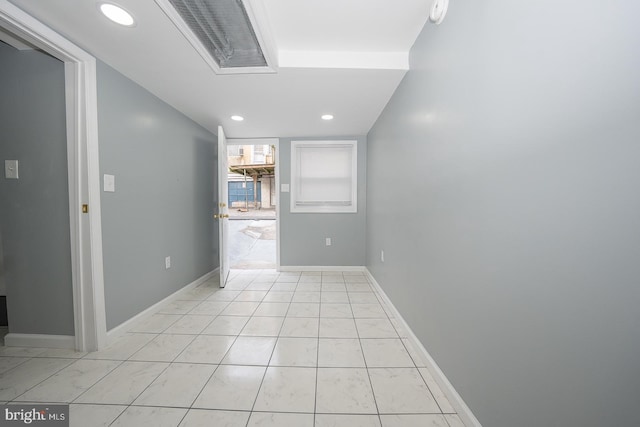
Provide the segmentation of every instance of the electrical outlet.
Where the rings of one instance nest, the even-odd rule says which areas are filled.
[[[385,263],[384,262],[384,250],[381,250],[380,258],[381,262]]]
[[[165,268],[168,269],[171,267],[171,258],[172,257],[168,256],[166,257],[165,258]]]
[[[331,238],[326,238],[326,246],[330,246],[332,245],[332,241]]]

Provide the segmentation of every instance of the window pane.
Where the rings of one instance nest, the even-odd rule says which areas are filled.
[[[356,148],[355,141],[343,141],[339,142],[292,142],[292,212],[299,208],[299,212],[313,212],[313,207],[319,207],[321,212],[355,212],[356,178]]]

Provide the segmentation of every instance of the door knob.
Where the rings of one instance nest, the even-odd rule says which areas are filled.
[[[214,219],[218,219],[220,216],[218,214],[214,214],[213,217]]]

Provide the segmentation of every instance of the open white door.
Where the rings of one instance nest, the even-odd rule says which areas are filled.
[[[219,185],[218,192],[219,199],[217,216],[219,223],[219,238],[220,270],[220,287],[225,287],[229,274],[229,257],[228,252],[229,222],[229,217],[227,204],[228,198],[228,170],[227,141],[222,126],[218,126],[218,181]]]

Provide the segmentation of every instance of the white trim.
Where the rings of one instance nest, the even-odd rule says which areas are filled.
[[[33,50],[34,46],[12,35],[5,32],[0,28],[0,40],[8,44],[18,50],[22,51]]]
[[[80,138],[79,134],[81,130],[78,128],[76,117],[81,103],[77,95],[77,85],[78,81],[74,64],[65,63],[65,92],[66,114],[68,183],[70,227],[72,282],[74,305],[74,329],[76,337],[76,349],[81,349],[84,344],[84,327],[81,309],[81,304],[76,304],[75,301],[81,299],[77,291],[78,283],[83,276],[82,267],[79,261],[79,253],[81,246],[79,239],[80,233],[78,226],[81,222],[81,212],[78,208],[82,195],[80,184],[82,177],[82,165],[81,156],[75,142]]]
[[[104,345],[106,338],[106,322],[104,302],[104,288],[99,178],[97,116],[97,83],[95,58],[88,53],[6,0],[0,0],[0,26],[40,48],[65,63],[65,70],[69,187],[69,194],[75,341],[75,348],[84,351],[95,350]],[[89,204],[89,213],[83,215],[80,211],[83,203]]]
[[[279,66],[283,68],[321,68],[344,69],[366,69],[399,70],[405,71],[409,70],[409,52],[348,52],[326,51],[279,51],[278,60]]]
[[[67,349],[71,349],[75,348],[75,336],[59,335],[29,334],[10,333],[5,336],[5,345],[8,347],[35,347],[46,348]]]
[[[139,313],[115,327],[111,329],[107,332],[107,345],[111,344],[119,337],[123,335],[137,322],[144,318],[152,315],[162,308],[163,305],[174,300],[179,299],[180,295],[185,292],[197,287],[203,283],[219,274],[219,267],[200,277],[158,302]]]
[[[91,277],[90,282],[94,285],[90,288],[83,288],[85,293],[90,291],[90,295],[86,295],[89,300],[85,305],[90,308],[93,313],[92,322],[87,325],[94,329],[86,335],[95,337],[95,343],[84,350],[98,349],[106,345],[106,306],[104,290],[104,272],[103,267],[101,206],[98,126],[97,103],[97,73],[95,60],[84,63],[82,67],[89,77],[84,80],[84,92],[86,105],[85,130],[87,134],[85,160],[87,169],[86,196],[90,207],[89,212],[89,229],[84,242],[91,246],[90,253]]]
[[[229,173],[227,141],[223,126],[218,126],[217,144],[218,164],[218,185],[217,192],[218,205],[217,209],[218,215],[218,248],[219,258],[220,280],[219,284],[221,288],[225,287],[230,274],[229,237],[230,230],[229,223],[229,206],[227,206],[228,198],[228,171]]]
[[[278,271],[291,272],[295,272],[299,271],[302,272],[316,271],[332,272],[337,271],[360,272],[366,272],[366,267],[362,266],[280,266]]]
[[[434,360],[413,332],[392,302],[368,269],[369,268],[365,268],[365,273],[375,289],[389,308],[396,319],[406,331],[408,339],[419,354],[432,376],[462,420],[465,426],[470,427],[482,427],[480,423],[458,393]]]
[[[242,0],[249,19],[268,66],[268,70],[260,72],[278,72],[278,57],[276,43],[271,29],[264,0]]]
[[[281,160],[279,139],[277,139],[271,144],[275,146],[275,184],[275,200],[276,222],[276,271],[280,271],[281,257],[281,211],[280,180]]]

